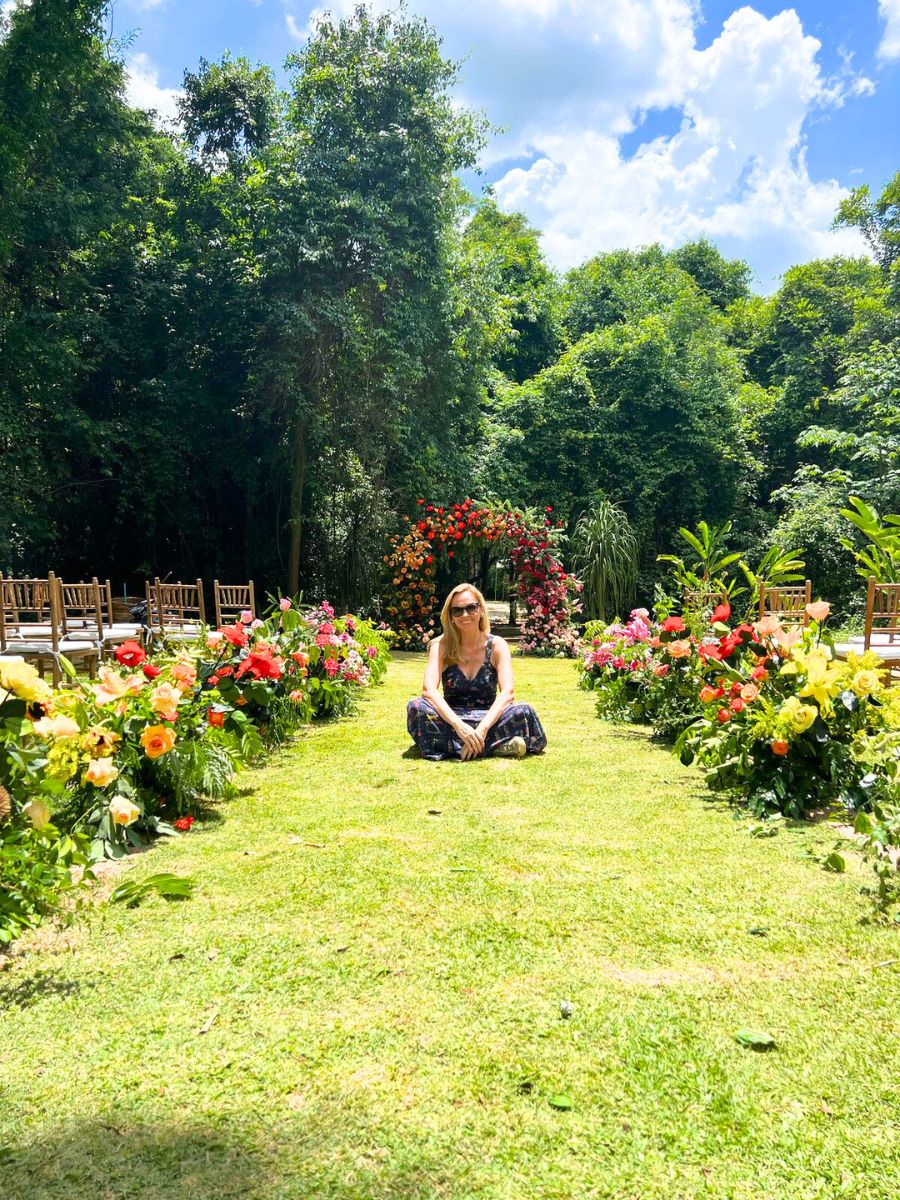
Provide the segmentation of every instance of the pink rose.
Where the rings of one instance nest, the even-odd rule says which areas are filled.
[[[292,602],[290,598],[286,597],[282,597],[279,602],[279,606],[282,612],[290,610],[292,606]]]

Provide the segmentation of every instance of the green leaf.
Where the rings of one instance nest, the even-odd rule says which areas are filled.
[[[758,1051],[766,1051],[776,1048],[777,1044],[774,1037],[767,1032],[751,1029],[742,1029],[735,1032],[734,1036],[736,1041],[743,1046]]]
[[[195,884],[193,879],[186,877],[180,877],[170,873],[159,873],[138,881],[125,881],[114,889],[109,898],[109,903],[124,903],[129,907],[135,906],[142,899],[153,892],[167,899],[181,899],[188,898],[192,895]]]
[[[838,851],[833,851],[824,859],[822,864],[825,870],[835,873],[843,873],[846,869],[846,860]]]
[[[570,1111],[573,1107],[573,1103],[570,1097],[566,1094],[562,1093],[558,1093],[550,1097],[548,1101],[549,1105],[555,1109],[562,1111]]]

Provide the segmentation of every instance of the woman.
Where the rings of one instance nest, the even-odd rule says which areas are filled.
[[[431,642],[421,697],[410,701],[407,707],[408,731],[426,759],[456,758],[466,761],[486,755],[522,757],[527,753],[541,753],[546,745],[546,737],[535,711],[529,704],[515,703],[511,655],[505,639],[491,635],[485,601],[479,590],[466,582],[453,588],[440,611],[443,635]]]

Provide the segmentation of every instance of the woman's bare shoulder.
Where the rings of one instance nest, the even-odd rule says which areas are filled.
[[[509,653],[509,645],[506,639],[499,635],[492,634],[492,657],[497,651]]]

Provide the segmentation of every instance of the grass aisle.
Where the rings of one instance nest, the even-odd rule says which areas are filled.
[[[874,965],[899,956],[897,934],[859,926],[858,879],[827,875],[803,853],[829,841],[823,829],[804,829],[755,840],[727,809],[707,802],[694,777],[638,732],[601,726],[567,662],[518,661],[519,696],[538,705],[551,743],[544,759],[436,765],[404,756],[403,701],[418,688],[422,658],[400,655],[358,719],[318,728],[267,768],[246,777],[251,791],[229,807],[224,820],[157,849],[133,867],[135,876],[168,869],[198,877],[193,900],[102,910],[65,935],[39,936],[33,950],[0,974],[0,1194],[7,1200],[224,1200],[228,1197],[313,1200],[456,1197],[514,1200],[599,1197],[889,1200],[900,1192],[896,1135],[899,967]],[[771,1031],[779,1048],[764,1055],[739,1047],[732,1034],[745,1026]],[[572,1102],[567,1112],[550,1106],[562,1094]]]

